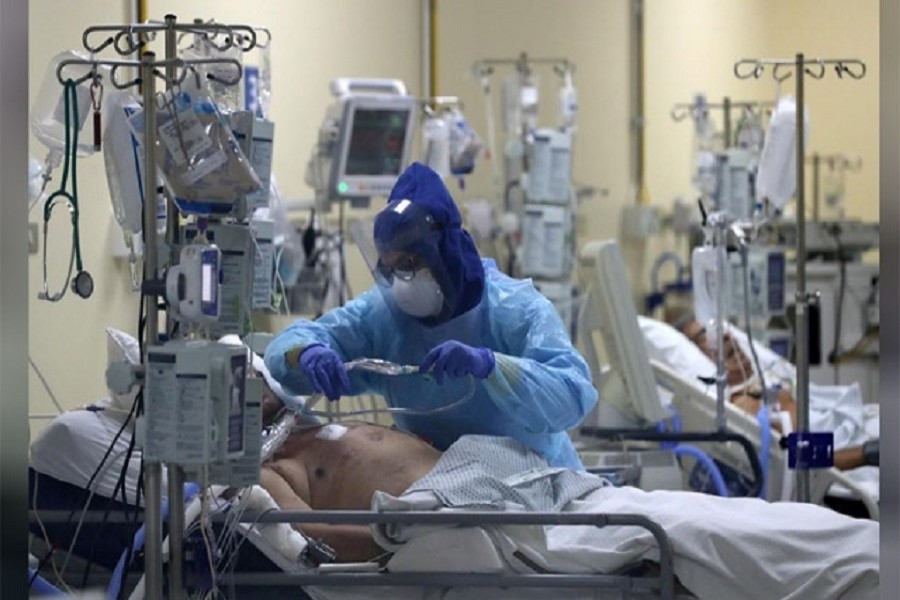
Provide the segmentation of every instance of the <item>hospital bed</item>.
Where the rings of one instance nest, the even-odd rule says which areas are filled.
[[[765,583],[789,578],[787,585],[816,580],[813,597],[839,597],[843,591],[868,592],[853,598],[872,598],[873,575],[877,584],[877,526],[874,522],[862,532],[848,525],[850,519],[825,511],[804,519],[802,513],[818,507],[789,503],[768,504],[755,500],[723,500],[700,494],[679,498],[642,492],[636,488],[604,486],[559,513],[489,512],[394,508],[369,512],[273,511],[260,504],[245,511],[239,520],[254,531],[244,543],[269,557],[276,568],[261,572],[225,569],[217,580],[226,597],[255,597],[263,586],[267,598],[297,597],[318,600],[468,598],[512,599],[547,598],[611,599],[616,598],[696,598],[677,583],[673,576],[693,577],[693,583],[707,586],[700,598],[761,598],[770,592]],[[318,565],[282,542],[271,529],[289,522],[366,523],[425,528],[394,551],[384,570],[370,563]],[[817,566],[830,559],[853,568],[852,577],[835,577]],[[732,582],[735,575],[726,557],[753,565],[754,577]],[[596,561],[613,560],[607,576],[585,571]],[[222,505],[211,518],[220,525],[229,519],[228,508]],[[817,534],[842,541],[836,548],[813,540]],[[801,514],[771,515],[768,510],[778,505]],[[536,532],[547,532],[547,544],[534,543]],[[634,555],[660,564],[656,571]],[[705,569],[707,562],[716,564],[711,577]],[[794,557],[786,565],[777,557],[787,555]],[[734,585],[744,593],[729,594]],[[432,529],[446,525],[457,525],[448,529]]]
[[[256,597],[262,585],[268,598],[311,598],[318,600],[461,598],[519,599],[540,598],[695,598],[678,584],[684,569],[707,569],[699,562],[715,562],[719,573],[732,571],[724,558],[737,549],[760,570],[779,580],[783,575],[774,564],[779,533],[784,533],[791,551],[811,552],[814,557],[797,556],[798,578],[819,580],[821,585],[830,586],[831,575],[808,567],[832,559],[831,551],[845,554],[833,557],[837,562],[862,552],[874,552],[877,530],[860,535],[841,522],[831,536],[842,541],[840,548],[809,542],[811,519],[776,517],[753,513],[776,505],[756,501],[731,499],[705,510],[702,503],[720,499],[700,494],[676,497],[645,493],[630,487],[603,486],[560,512],[539,513],[437,509],[408,503],[398,507],[375,501],[372,512],[281,512],[258,485],[251,494],[235,496],[214,504],[210,519],[215,528],[214,541],[227,537],[223,530],[230,523],[240,535],[222,552],[240,551],[236,563],[218,569],[218,588],[229,597]],[[308,545],[288,523],[381,523],[379,527],[404,525],[422,529],[398,547],[385,546],[392,553],[383,568],[373,563],[347,565],[322,562],[305,550]],[[191,591],[203,592],[205,554],[195,535],[188,535],[185,571]],[[696,594],[700,598],[745,598],[758,596],[729,595],[731,581],[716,581],[714,593]],[[760,523],[761,531],[732,530],[749,522]],[[817,507],[779,502],[789,510],[810,510]],[[43,523],[68,516],[41,512]],[[84,515],[87,524],[104,518],[96,512]],[[248,564],[246,556],[256,554],[257,565]],[[733,520],[733,511],[741,511],[742,519]],[[547,543],[535,543],[545,531]],[[828,521],[830,512],[814,515]],[[709,543],[722,550],[710,554]],[[719,527],[724,515],[730,524]],[[836,597],[840,594],[823,594],[815,597]],[[696,508],[704,518],[693,517]],[[710,580],[703,571],[698,579]],[[451,523],[456,527],[434,529]],[[190,531],[192,518],[185,518]]]
[[[302,597],[300,583],[313,598],[335,598],[334,586],[342,585],[340,598],[349,594],[347,583],[391,588],[380,597],[397,598],[400,583],[410,586],[423,583],[473,591],[469,586],[551,586],[557,591],[599,590],[596,597],[657,597],[674,589],[668,540],[660,528],[642,516],[522,515],[487,514],[484,518],[458,514],[459,523],[481,523],[482,527],[461,527],[444,534],[442,543],[436,547],[436,537],[409,544],[391,558],[385,572],[372,572],[372,565],[341,566],[327,563],[320,569],[314,565],[322,558],[307,552],[307,542],[290,526],[264,523],[276,507],[263,489],[256,486],[250,503],[242,504],[235,498],[215,505],[212,517],[214,539],[223,542],[223,528],[232,527],[237,531],[232,579],[222,580],[239,594],[267,578],[282,582],[276,589],[288,597]],[[39,560],[48,556],[48,551],[56,547],[56,562],[67,565],[62,577],[70,585],[107,585],[118,562],[133,537],[143,508],[123,504],[114,489],[129,449],[130,435],[118,435],[124,421],[107,406],[106,410],[80,410],[61,414],[32,442],[29,469],[31,551]],[[579,522],[612,526],[619,522],[632,522],[649,529],[659,538],[661,568],[649,570],[643,563],[605,574],[520,574],[503,572],[502,563],[487,531],[503,519],[550,523]],[[196,558],[184,571],[194,583],[208,577],[203,541],[190,523],[196,519],[186,519],[189,531],[185,544]],[[107,330],[109,363],[119,360],[137,361],[136,341],[123,331]],[[138,452],[128,466],[125,484],[128,498],[134,499],[140,472]],[[113,450],[91,486],[93,493],[84,491],[110,445]],[[228,514],[246,513],[247,523],[224,524]],[[131,574],[123,587],[128,591],[140,586],[139,578]],[[328,519],[329,514],[317,512],[304,514],[300,520]],[[47,560],[40,571],[50,581],[57,577]],[[352,518],[373,520],[392,517],[373,513]],[[113,406],[127,406],[130,399],[114,398]],[[423,571],[446,571],[445,575],[423,575]],[[330,595],[316,590],[327,582]],[[73,557],[64,559],[71,544]],[[370,598],[371,589],[357,594]],[[137,552],[137,569],[141,561]]]
[[[253,593],[261,585],[277,587],[266,596],[335,600],[358,597],[420,598],[426,589],[445,588],[465,597],[477,590],[495,589],[491,598],[521,598],[530,590],[542,590],[538,597],[552,589],[553,597],[596,598],[691,598],[683,593],[676,596],[669,539],[659,525],[640,515],[501,513],[330,513],[319,511],[298,514],[279,511],[265,491],[255,485],[255,500],[242,505],[237,497],[213,505],[213,539],[223,540],[225,521],[238,512],[242,517],[232,546],[213,551],[219,554],[235,551],[233,567],[219,574],[220,588],[239,597]],[[32,553],[41,559],[55,545],[59,564],[74,538],[73,554],[62,576],[70,587],[107,585],[141,518],[142,511],[95,493],[86,512],[81,510],[86,496],[83,488],[31,469],[31,507]],[[512,570],[495,543],[493,530],[511,524],[531,526],[589,525],[599,527],[637,526],[649,531],[659,548],[658,568],[640,561],[606,573],[523,573]],[[308,551],[308,544],[296,530],[272,522],[391,522],[454,523],[457,527],[411,541],[389,559],[382,570],[374,563],[346,565],[325,562],[317,565],[322,556]],[[202,541],[196,531],[186,537],[185,548],[194,548],[192,563],[184,565],[189,585],[203,585],[209,578]],[[124,585],[126,590],[140,589],[141,583],[132,573]],[[56,575],[47,563],[40,573],[52,582]],[[66,427],[71,443],[77,443],[78,429]],[[65,460],[65,448],[55,447],[57,460]],[[498,590],[512,588],[504,597]],[[84,464],[73,470],[85,471]],[[38,457],[33,463],[44,465]]]
[[[685,500],[690,508],[703,499],[658,497],[641,505],[649,497],[633,495],[641,490],[605,486],[562,513],[480,512],[415,508],[411,510],[392,509],[358,513],[313,511],[302,513],[280,512],[261,487],[257,502],[241,504],[243,498],[254,498],[253,493],[214,504],[210,519],[214,526],[212,540],[228,538],[227,525],[236,533],[230,545],[212,554],[235,552],[236,561],[216,569],[220,589],[233,597],[251,596],[264,586],[267,598],[295,597],[334,600],[362,598],[517,598],[620,598],[693,598],[692,594],[677,586],[676,567],[718,560],[720,571],[729,571],[718,556],[708,556],[702,542],[721,533],[700,521],[696,524],[685,522]],[[453,523],[456,527],[420,533],[392,551],[383,569],[374,563],[347,565],[324,561],[287,522],[373,523],[408,524],[424,528]],[[205,563],[209,552],[197,542],[196,533],[184,544],[193,560],[184,567],[190,589],[202,592],[209,573]],[[719,543],[740,545],[764,570],[772,568],[766,554],[757,555],[753,547],[744,549],[745,535],[728,533]],[[846,531],[846,546],[856,551],[870,546],[868,533],[863,540]],[[724,597],[732,583],[718,581],[716,591],[701,598]],[[54,515],[40,511],[43,523],[68,518],[68,511]],[[96,512],[84,514],[86,524],[105,518]],[[539,532],[557,545],[534,544]],[[789,530],[789,539],[805,540],[804,532]],[[602,497],[606,490],[621,490],[621,494]],[[815,579],[815,573],[802,572],[803,579]],[[731,519],[731,505],[723,507]],[[190,531],[193,519],[184,519]],[[790,529],[794,521],[780,522]],[[823,553],[813,545],[812,553]]]
[[[588,243],[581,252],[580,263],[588,292],[579,317],[580,344],[601,392],[598,408],[586,421],[580,432],[593,437],[635,429],[634,439],[663,441],[663,436],[652,431],[673,416],[664,407],[671,404],[680,419],[682,432],[709,432],[711,438],[726,432],[735,437],[733,441],[703,441],[696,436],[688,440],[714,459],[753,480],[751,495],[755,495],[760,483],[760,428],[757,420],[729,403],[725,402],[725,431],[719,431],[716,399],[696,381],[684,379],[698,372],[692,353],[700,360],[710,362],[685,336],[666,324],[644,319],[640,323],[628,291],[630,287],[616,243],[610,240]],[[835,469],[813,470],[813,498],[821,502],[828,490],[840,488],[863,502],[870,517],[878,519],[877,499],[850,476]],[[771,441],[765,463],[767,468],[766,497],[771,500],[788,500],[792,498],[792,472],[786,468],[786,451],[779,445],[783,436],[771,428]],[[600,332],[609,367],[604,367],[595,337]],[[660,360],[651,360],[651,356],[665,358],[674,368],[669,370]],[[582,449],[591,447],[582,434]],[[712,364],[703,373],[715,372]],[[670,439],[678,441],[677,431]],[[688,488],[689,480],[685,477],[684,486]]]
[[[670,542],[661,527],[641,515],[475,512],[450,513],[428,512],[388,513],[343,511],[288,512],[270,509],[245,511],[241,531],[247,543],[242,549],[244,556],[232,571],[217,575],[220,589],[241,595],[265,585],[268,597],[303,597],[303,593],[316,600],[338,600],[346,598],[424,598],[424,589],[444,588],[458,591],[471,588],[498,588],[492,598],[521,598],[521,589],[553,590],[554,597],[601,598],[692,598],[682,592],[676,596]],[[655,569],[639,562],[612,574],[556,573],[537,572],[525,574],[512,572],[492,537],[492,528],[510,526],[550,526],[587,525],[596,527],[635,526],[648,530],[659,545],[659,568]],[[381,568],[375,563],[325,563],[317,565],[272,529],[272,523],[396,523],[455,526],[449,529],[410,542]],[[203,557],[199,555],[197,564],[186,565],[186,572],[195,574],[192,581],[205,580]],[[100,510],[84,514],[88,526],[106,518]],[[101,566],[89,582],[97,584],[112,570]],[[39,511],[43,522],[66,517],[58,512]],[[268,569],[256,558],[256,565],[248,571],[245,566],[253,561],[252,554],[257,554],[269,560]],[[226,520],[228,510],[219,507],[212,520],[220,524]],[[76,570],[69,573],[74,586],[81,574]],[[497,595],[502,587],[520,590]]]
[[[650,361],[656,380],[676,408],[684,428],[694,430],[710,430],[716,427],[716,398],[703,392],[666,366],[656,361]],[[872,496],[871,491],[846,474],[832,467],[825,469],[814,469],[810,471],[811,502],[823,504],[827,493],[837,486],[844,488],[853,497],[863,503],[870,517],[875,520],[879,519],[878,499]],[[783,434],[773,428],[766,461],[767,473],[766,498],[773,501],[794,499],[793,472],[787,465],[787,451],[782,448]],[[727,429],[739,432],[752,441],[759,452],[762,444],[758,420],[730,403],[725,404]],[[741,473],[750,473],[750,467],[743,449],[727,444],[703,444],[703,448],[716,460]]]
[[[639,316],[640,329],[655,367],[657,385],[671,380],[674,372],[684,385],[675,405],[678,412],[686,414],[689,427],[716,427],[716,406],[713,389],[700,381],[699,375],[712,372],[716,367],[700,350],[679,331],[665,323]],[[859,444],[866,439],[876,439],[879,434],[878,405],[863,404],[858,389],[851,386],[812,386],[816,398],[818,431],[829,431],[835,426],[835,447],[839,449]],[[849,514],[877,519],[879,467],[864,466],[847,471],[820,469],[811,472],[812,498]],[[773,415],[780,427],[770,429],[768,434],[770,447],[768,464],[769,480],[767,499],[786,500],[793,498],[794,471],[786,468],[787,453],[783,449],[785,438],[791,431],[791,420],[785,413]],[[728,430],[740,432],[753,442],[757,452],[761,452],[762,441],[757,419],[728,403],[724,407]],[[762,346],[757,352],[769,375],[780,381],[791,381],[794,376],[793,367]],[[746,461],[734,453],[735,448],[718,448],[714,458],[737,474],[747,474]],[[732,330],[732,335],[746,354],[750,354],[748,338],[738,330]],[[671,384],[661,391],[663,403],[672,402]],[[722,454],[730,456],[730,460],[718,460]]]

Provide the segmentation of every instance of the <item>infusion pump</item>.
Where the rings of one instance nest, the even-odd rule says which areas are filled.
[[[210,483],[247,484],[248,474],[237,468],[245,463],[254,465],[249,472],[250,483],[258,479],[261,409],[259,385],[247,386],[248,356],[246,348],[205,340],[178,340],[150,348],[147,355],[144,392],[144,415],[138,430],[142,443],[144,460],[181,465],[189,477],[198,477],[209,474]]]

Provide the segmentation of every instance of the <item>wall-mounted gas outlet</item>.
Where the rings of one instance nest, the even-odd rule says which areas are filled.
[[[28,232],[28,248],[29,254],[37,254],[39,250],[39,241],[38,237],[39,233],[39,228],[37,223],[29,223]]]

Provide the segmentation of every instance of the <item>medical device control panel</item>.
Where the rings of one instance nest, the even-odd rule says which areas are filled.
[[[222,253],[214,244],[190,244],[183,247],[179,255],[179,263],[168,268],[165,281],[165,298],[179,319],[195,322],[210,322],[218,319],[220,307],[220,269]]]
[[[717,210],[723,211],[739,221],[752,219],[755,203],[750,170],[752,156],[748,150],[739,148],[730,148],[725,152],[717,155],[716,189],[714,197]]]

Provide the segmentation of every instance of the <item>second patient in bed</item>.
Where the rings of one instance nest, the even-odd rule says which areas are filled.
[[[745,353],[731,334],[725,333],[723,341],[724,364],[728,386],[739,386],[752,380],[755,374],[750,356]],[[862,445],[840,449],[834,453],[834,463],[837,468],[846,470],[868,465],[877,465],[879,445],[877,440],[871,440]],[[684,318],[675,326],[712,360],[717,360],[717,351],[709,341],[705,327],[694,318]],[[731,402],[746,412],[755,415],[761,408],[762,396],[758,385],[750,385],[731,395]],[[779,389],[773,402],[789,414],[794,428],[797,424],[797,406],[792,393],[787,389]]]
[[[364,423],[341,423],[309,428],[292,434],[268,463],[262,468],[261,483],[282,510],[370,510],[373,493],[379,490],[398,496],[433,468],[442,453],[420,439],[397,430]],[[372,539],[368,526],[350,525],[303,524],[296,527],[308,536],[321,539],[335,550],[338,561],[359,561],[372,559],[384,552]]]

